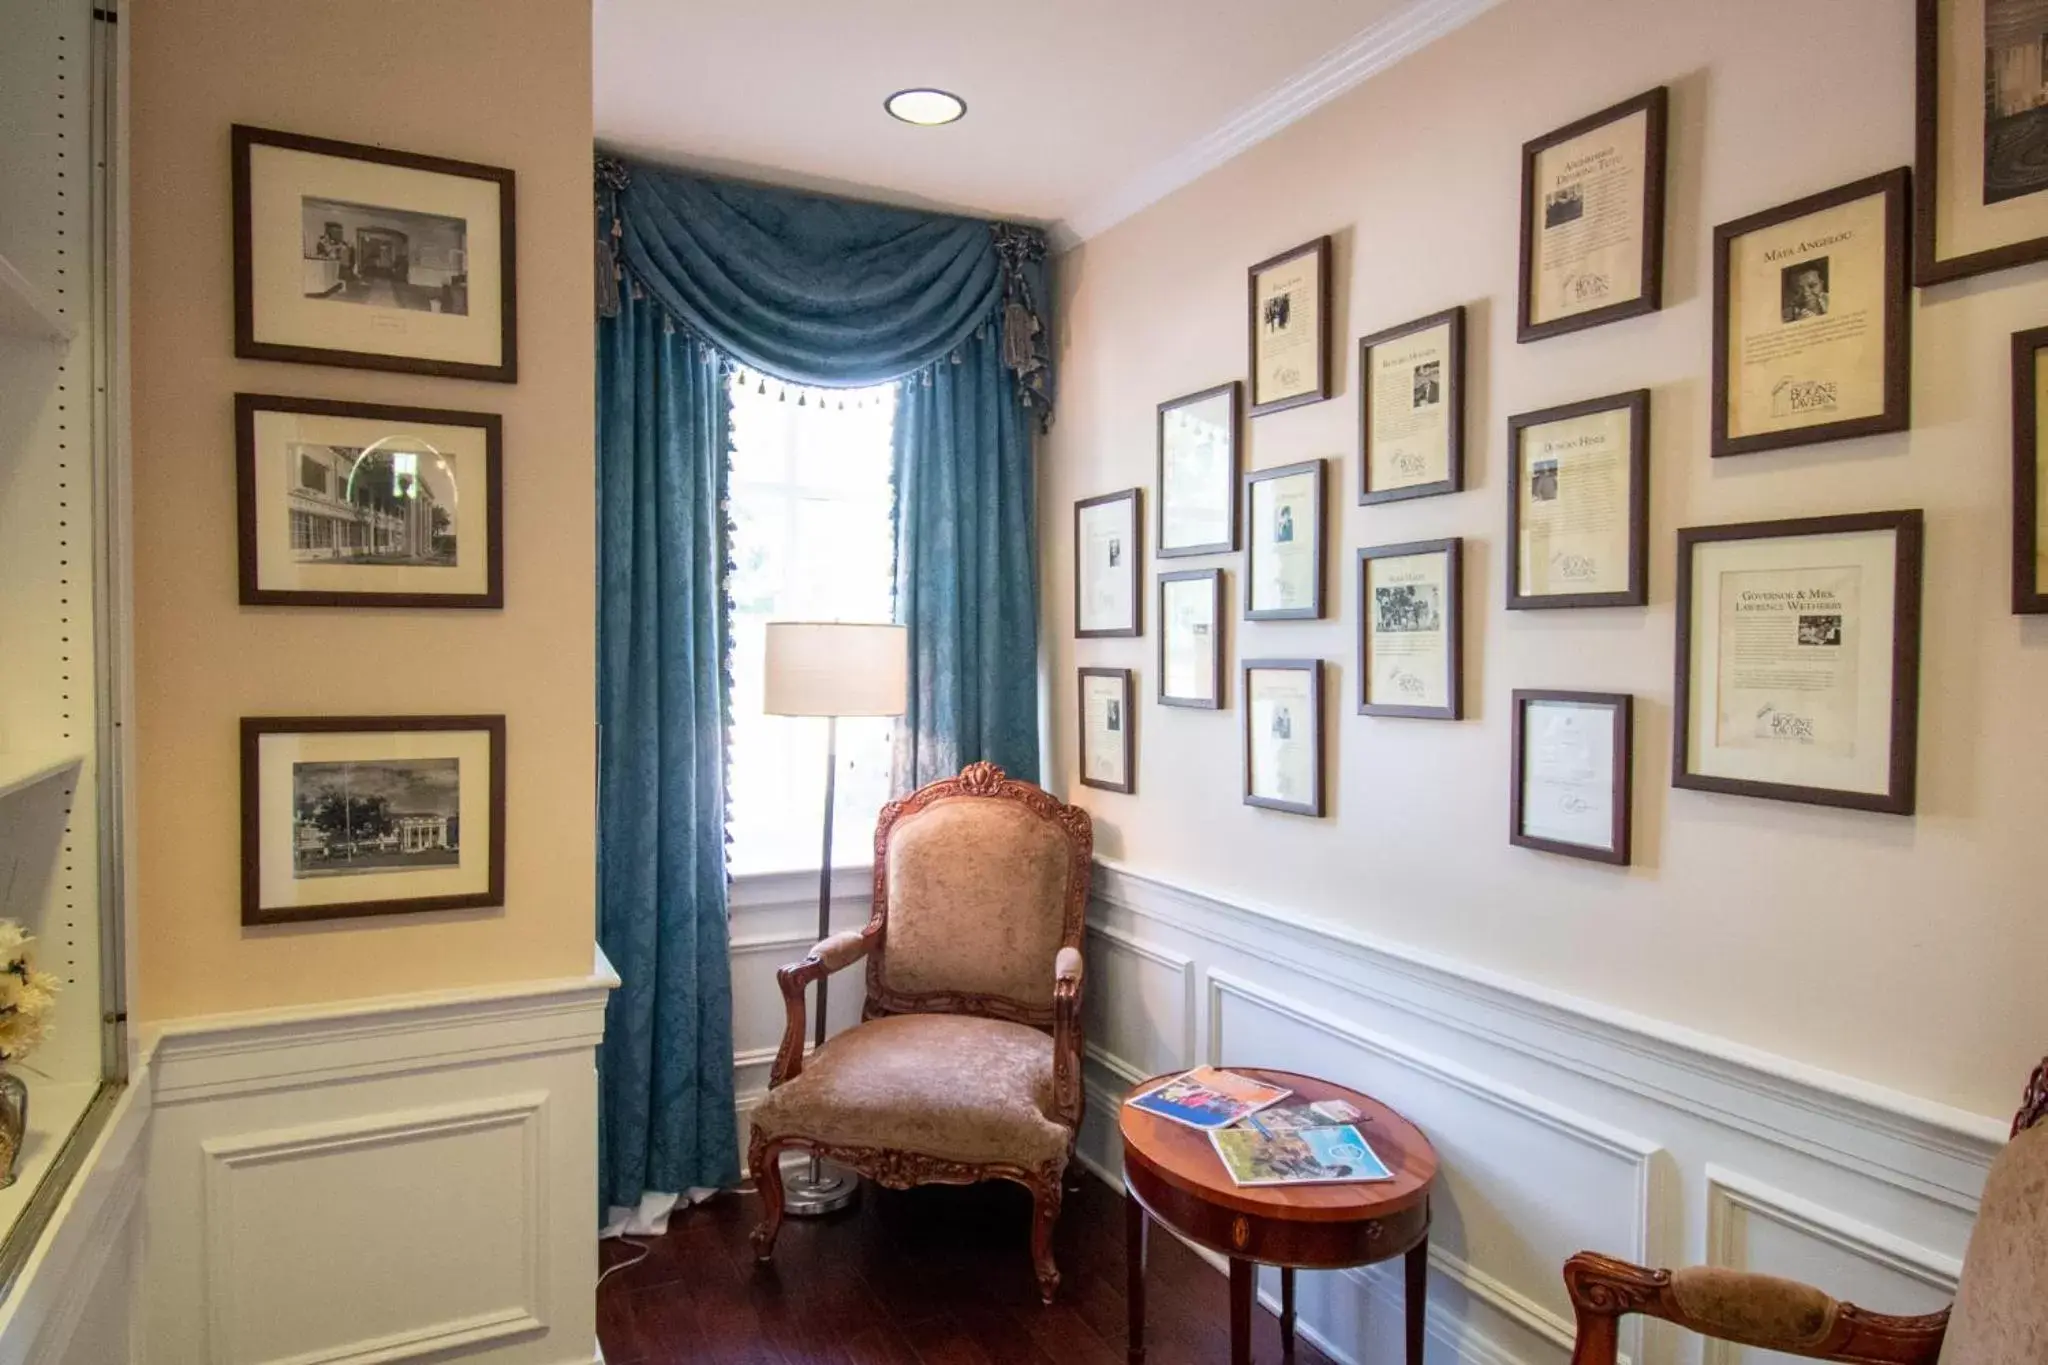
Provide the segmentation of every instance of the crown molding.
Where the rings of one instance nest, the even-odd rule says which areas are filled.
[[[1412,0],[1292,76],[1204,136],[1131,178],[1121,186],[1053,225],[1048,234],[1054,251],[1064,251],[1097,235],[1220,166],[1498,4],[1501,0]]]

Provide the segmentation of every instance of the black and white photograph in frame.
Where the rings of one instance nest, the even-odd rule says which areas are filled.
[[[239,598],[244,605],[348,607],[502,607],[503,601],[501,422],[498,415],[240,393],[236,396]]]
[[[1324,773],[1321,659],[1248,659],[1242,663],[1244,803],[1251,806],[1318,817],[1324,814]]]
[[[1241,384],[1236,380],[1162,403],[1158,408],[1158,534],[1155,553],[1160,559],[1228,552],[1237,550],[1237,499],[1240,474]]]
[[[1632,751],[1632,696],[1622,694],[1517,688],[1513,693],[1510,819],[1510,844],[1622,867],[1631,861]]]
[[[509,382],[516,381],[514,175],[508,169],[236,124],[232,132],[237,356]]]
[[[1140,586],[1142,490],[1136,487],[1077,501],[1074,506],[1075,638],[1107,638],[1136,637],[1142,635],[1142,597]]]
[[[1457,492],[1463,485],[1465,309],[1462,305],[1361,338],[1359,345],[1361,470],[1358,502],[1371,504]]]
[[[1127,795],[1135,792],[1134,752],[1133,677],[1130,669],[1084,668],[1077,669],[1078,712],[1081,740],[1079,781],[1084,785]]]
[[[503,905],[505,891],[505,724],[503,716],[393,716],[389,717],[255,717],[241,721],[243,924],[254,925]]]
[[[1358,551],[1358,578],[1361,606],[1358,650],[1359,714],[1457,721],[1462,715],[1462,538],[1452,538],[1364,548]]]

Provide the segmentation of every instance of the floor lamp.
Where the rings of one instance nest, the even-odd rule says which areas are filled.
[[[764,714],[823,717],[827,720],[823,835],[819,885],[818,940],[829,936],[833,848],[833,820],[836,777],[836,720],[841,717],[895,717],[905,713],[909,672],[907,628],[896,625],[855,623],[771,622],[766,626]],[[820,1215],[847,1206],[859,1189],[855,1174],[815,1156],[792,1153],[802,1166],[784,1173],[785,1211],[798,1215]],[[826,1041],[828,978],[817,979],[813,1046],[822,1047]]]

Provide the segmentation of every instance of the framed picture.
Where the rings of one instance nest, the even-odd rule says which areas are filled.
[[[1649,460],[1649,390],[1642,389],[1513,416],[1509,420],[1507,606],[1509,610],[1643,605],[1647,599],[1647,539]]]
[[[1364,548],[1358,552],[1360,599],[1359,646],[1359,714],[1453,720],[1462,716],[1462,538],[1453,538]]]
[[[240,601],[245,605],[498,608],[503,606],[501,423],[498,415],[244,393],[236,395]]]
[[[1465,311],[1463,305],[1364,337],[1359,343],[1361,463],[1359,503],[1370,504],[1455,492],[1462,488]]]
[[[1243,662],[1245,805],[1320,817],[1324,812],[1321,661],[1316,659],[1256,659]]]
[[[2048,327],[2016,333],[2012,339],[2013,425],[2013,494],[2012,609],[2015,614],[2048,614],[2048,545],[2043,542],[2043,530],[2048,527],[2048,509],[2043,506],[2048,487],[2041,468],[2044,420],[2048,420],[2048,353]]]
[[[1727,456],[1906,429],[1909,423],[1910,308],[1906,242],[1909,234],[1909,172],[1903,167],[1721,225],[1714,232],[1713,456]]]
[[[1629,865],[1632,792],[1632,697],[1626,694],[1516,689],[1513,694],[1510,844],[1620,866]]]
[[[1222,569],[1168,572],[1159,576],[1159,702],[1163,705],[1219,710],[1223,705],[1223,644],[1224,586]]]
[[[1080,781],[1084,785],[1127,794],[1135,793],[1133,731],[1134,727],[1132,671],[1128,669],[1078,668],[1079,719],[1081,736]]]
[[[1661,307],[1668,90],[1660,86],[1528,142],[1523,146],[1517,341],[1526,343],[1656,311]]]
[[[1912,814],[1915,797],[1923,513],[1909,510],[1684,529],[1679,532],[1674,786],[1898,814]]]
[[[2046,119],[2040,53],[2048,28],[2033,0],[1918,0],[1916,110],[1914,281],[1924,287],[2048,258],[2048,164],[2035,149]]]
[[[1137,637],[1142,634],[1139,565],[1142,553],[1140,507],[1142,489],[1136,487],[1075,502],[1075,609],[1077,638]]]
[[[1318,619],[1322,618],[1326,517],[1326,461],[1317,459],[1255,472],[1247,477],[1247,531],[1248,557],[1245,574],[1245,620]]]
[[[1237,499],[1240,476],[1241,383],[1234,381],[1158,405],[1158,535],[1156,556],[1162,558],[1229,552],[1237,550]]]
[[[241,723],[243,925],[252,925],[503,905],[505,896],[505,718],[500,716],[245,717]]]
[[[235,124],[232,133],[236,335],[235,356],[509,382],[516,381],[514,178],[512,170]]]
[[[1331,396],[1331,238],[1326,235],[1253,265],[1248,271],[1252,417],[1326,399]]]

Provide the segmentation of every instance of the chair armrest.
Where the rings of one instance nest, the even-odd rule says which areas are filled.
[[[1949,1310],[1912,1318],[1873,1313],[1797,1282],[1737,1270],[1697,1267],[1674,1271],[1648,1268],[1585,1251],[1568,1259],[1563,1273],[1579,1327],[1572,1365],[1612,1365],[1616,1358],[1619,1320],[1631,1312],[1656,1317],[1717,1340],[1810,1358],[1866,1365],[1936,1365],[1949,1319]]]
[[[866,957],[872,945],[869,930],[846,930],[819,941],[801,961],[783,966],[777,972],[777,981],[785,1002],[786,1031],[771,1070],[769,1086],[771,1090],[801,1073],[807,1022],[805,991],[808,985]]]
[[[1065,946],[1057,954],[1054,972],[1054,1100],[1058,1119],[1071,1127],[1079,1124],[1082,1105],[1082,1065],[1081,1002],[1085,962],[1082,954],[1076,947]]]

